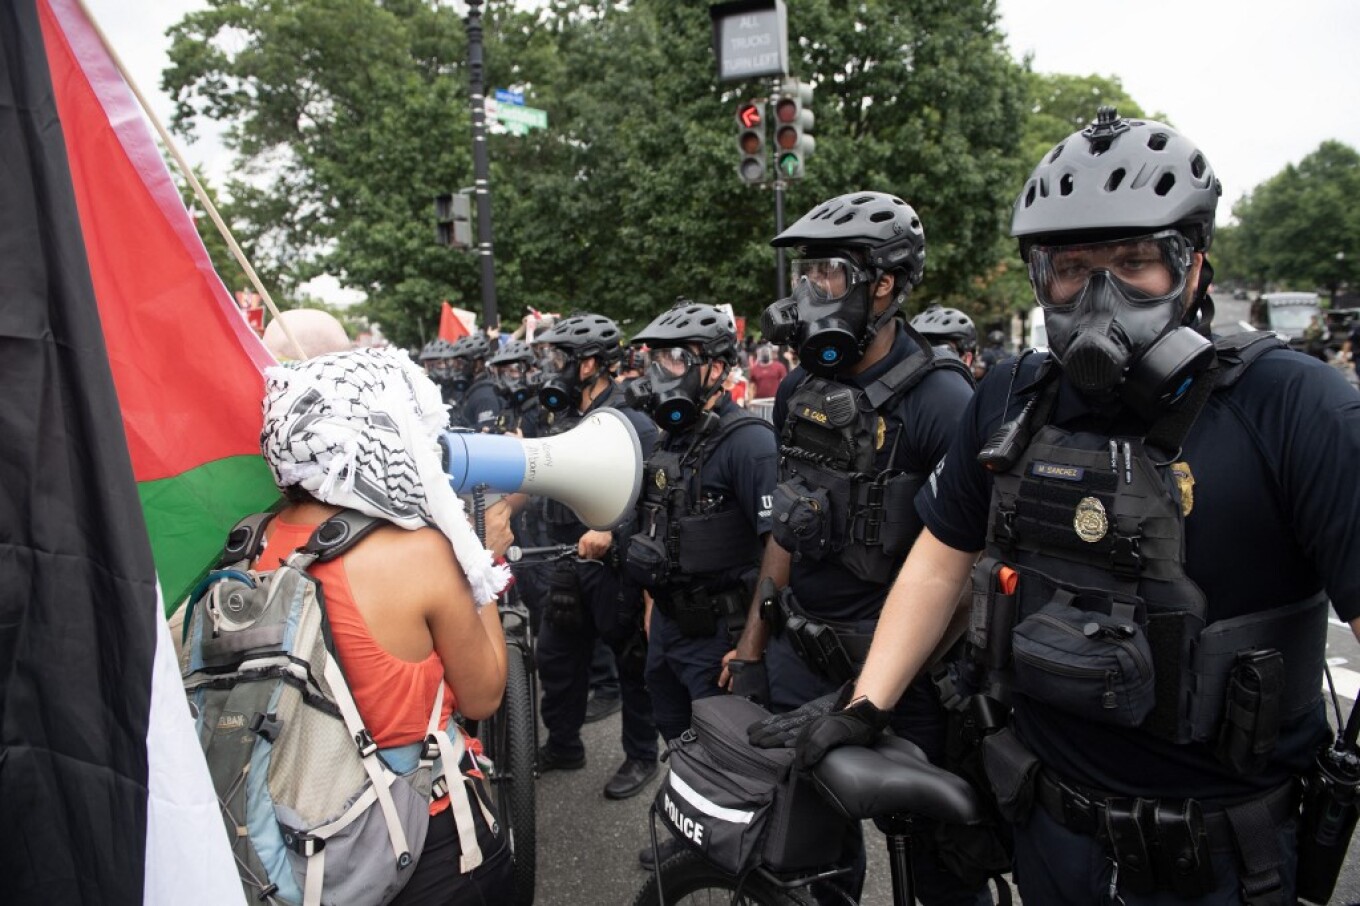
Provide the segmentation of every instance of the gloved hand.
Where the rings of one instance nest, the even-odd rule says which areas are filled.
[[[811,701],[788,713],[774,715],[751,724],[747,729],[749,742],[756,747],[765,748],[787,748],[792,747],[803,729],[814,721],[828,713],[835,705],[841,693],[833,693]]]
[[[801,730],[795,743],[796,754],[795,763],[799,768],[809,768],[817,764],[831,749],[846,745],[870,746],[888,725],[890,714],[879,709],[866,698],[861,697],[816,719]],[[842,696],[848,696],[843,689]]]

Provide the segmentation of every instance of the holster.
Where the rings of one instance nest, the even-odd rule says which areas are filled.
[[[1219,760],[1237,773],[1251,775],[1263,770],[1276,743],[1281,720],[1281,709],[1285,677],[1283,657],[1278,650],[1265,649],[1246,652],[1237,657],[1228,680],[1226,698],[1216,751]]]
[[[1215,881],[1204,817],[1199,802],[1190,799],[1182,801],[1178,810],[1160,802],[1154,810],[1154,819],[1158,844],[1156,871],[1162,882],[1179,896],[1188,899],[1202,897],[1214,888]]]
[[[793,602],[791,592],[786,588],[781,596],[780,605],[784,615],[783,632],[798,655],[814,672],[836,683],[843,683],[853,678],[857,672],[857,665],[836,631],[831,625],[815,620],[801,613]]]
[[[743,697],[763,706],[767,705],[770,699],[768,676],[764,661],[760,660],[749,661],[732,658],[727,663],[728,670],[732,677],[731,694]]]

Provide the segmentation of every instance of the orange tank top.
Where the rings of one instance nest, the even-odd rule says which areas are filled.
[[[445,686],[439,725],[447,726],[456,704],[452,688],[443,680],[444,668],[436,651],[420,662],[405,661],[389,653],[377,643],[354,602],[342,558],[314,565],[307,571],[321,583],[335,647],[361,717],[380,749],[416,743],[426,738],[430,712],[434,705],[437,681]],[[257,563],[260,569],[272,570],[305,543],[317,526],[288,523],[276,517],[270,525],[271,535]],[[448,805],[446,796],[430,809],[433,815]]]

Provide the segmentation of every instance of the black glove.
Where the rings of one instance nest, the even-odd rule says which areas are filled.
[[[795,764],[801,768],[809,768],[817,764],[831,749],[846,745],[870,746],[888,725],[890,714],[879,709],[866,698],[861,697],[816,719],[801,730],[795,744],[796,753]],[[844,689],[841,696],[848,696]]]
[[[731,693],[737,696],[746,698],[763,707],[767,706],[770,698],[768,676],[764,661],[760,659],[752,660],[742,660],[735,657],[727,661],[727,667],[731,677]],[[754,727],[763,722],[757,722]]]
[[[757,747],[764,748],[789,748],[793,746],[803,728],[827,714],[837,703],[840,693],[833,693],[811,701],[788,713],[774,715],[751,724],[747,729],[749,743]]]
[[[581,594],[579,581],[574,565],[564,560],[553,569],[550,579],[544,618],[555,627],[564,630],[571,631],[580,629],[583,624]]]

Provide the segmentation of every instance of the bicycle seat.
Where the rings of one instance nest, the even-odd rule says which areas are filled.
[[[821,791],[847,817],[858,820],[878,818],[896,814],[918,815],[951,824],[972,824],[982,820],[983,813],[976,793],[963,778],[930,764],[920,748],[903,739],[887,736],[871,747],[847,746],[831,750],[811,772]]]

